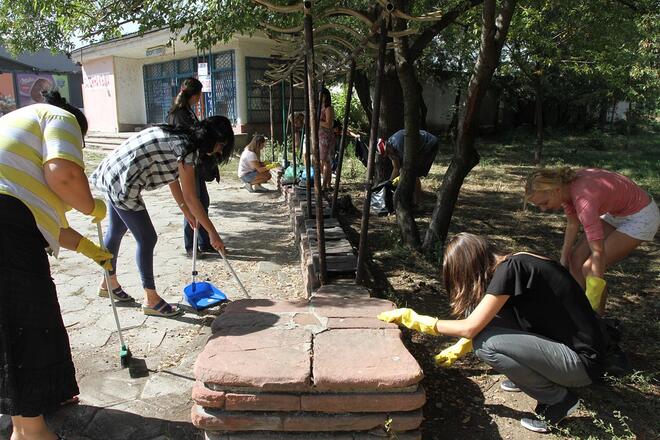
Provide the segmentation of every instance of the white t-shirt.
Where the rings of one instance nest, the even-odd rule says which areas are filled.
[[[241,154],[239,163],[238,168],[238,176],[239,178],[255,170],[252,165],[251,162],[255,161],[259,161],[257,154],[249,149],[245,148]]]

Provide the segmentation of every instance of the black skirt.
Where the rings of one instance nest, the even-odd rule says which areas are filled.
[[[79,394],[67,332],[64,326],[45,248],[47,244],[37,227],[33,215],[21,201],[13,197],[0,194],[0,280],[0,413],[15,416],[34,417],[57,408],[63,402]]]

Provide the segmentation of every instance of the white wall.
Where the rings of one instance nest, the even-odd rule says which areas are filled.
[[[119,124],[146,124],[146,112],[145,97],[143,75],[143,61],[127,58],[114,57],[115,83],[117,98],[117,118]]]
[[[423,85],[422,93],[427,109],[427,124],[430,131],[438,131],[445,128],[450,124],[452,117],[456,90],[454,86],[450,85],[440,85],[433,82],[428,82]]]
[[[83,99],[85,112],[89,125],[89,131],[110,132],[118,132],[117,118],[116,93],[114,72],[113,57],[105,57],[87,61],[83,65]]]

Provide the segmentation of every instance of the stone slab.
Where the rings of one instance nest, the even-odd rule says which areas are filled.
[[[374,318],[381,312],[396,309],[395,304],[387,300],[375,298],[350,298],[315,296],[310,300],[311,309],[319,316],[330,318],[336,317],[340,318],[359,317]]]
[[[339,227],[324,228],[324,236],[325,240],[339,240],[346,239],[346,235],[344,231]],[[315,227],[306,228],[306,234],[309,236],[317,237],[316,229],[316,225]]]
[[[310,354],[311,348],[311,331],[301,328],[284,329],[275,327],[241,334],[233,334],[235,329],[223,329],[213,334],[197,358],[194,368],[195,378],[205,383],[209,383],[222,387],[241,387],[258,388],[264,391],[302,391],[309,390],[311,380],[310,376],[311,364]]]
[[[343,239],[341,240],[334,240],[326,241],[325,245],[325,249],[326,255],[353,255],[354,251],[348,240]],[[317,240],[309,240],[309,248],[311,253],[316,256],[318,252]]]
[[[311,412],[338,413],[348,412],[352,413],[373,412],[401,412],[412,411],[423,407],[426,401],[426,393],[421,385],[415,392],[367,393],[332,393],[306,394],[301,396],[301,410]]]
[[[340,225],[337,219],[334,218],[324,219],[324,226],[325,228],[329,228],[340,227]],[[306,229],[309,228],[315,228],[316,226],[316,220],[314,219],[308,219],[306,220],[305,221],[305,225]]]
[[[391,419],[391,429],[395,431],[408,431],[418,429],[423,419],[422,411],[385,413],[341,414],[270,412],[235,412],[206,408],[194,405],[191,412],[191,418],[193,425],[201,429],[212,431],[274,431],[297,432],[330,432],[353,431],[367,431],[383,427],[386,421]]]
[[[257,312],[278,314],[279,313],[287,313],[308,312],[308,300],[289,301],[265,299],[241,299],[229,303],[225,309],[225,314],[236,313]]]
[[[357,257],[351,253],[352,254],[336,255],[326,255],[326,267],[327,273],[332,275],[347,274],[355,274],[357,263]],[[318,253],[313,255],[313,263],[317,272],[319,263],[318,257]]]
[[[278,326],[288,326],[292,324],[292,320],[291,315],[281,315],[273,313],[255,312],[248,310],[244,312],[239,312],[235,311],[230,313],[225,313],[216,318],[212,323],[211,328],[212,332],[214,333],[224,329],[236,328],[236,332],[245,332],[247,328],[257,329]]]
[[[329,318],[326,325],[327,329],[397,329],[398,327],[396,324],[384,322],[376,318],[366,317],[354,317],[342,318],[332,317],[334,318]]]
[[[259,393],[226,393],[225,408],[228,411],[286,411],[295,412],[300,411],[301,403],[301,395],[289,394]]]
[[[313,376],[315,389],[319,391],[339,392],[354,391],[378,391],[411,386],[419,383],[423,377],[422,369],[403,344],[400,331],[392,329],[334,329],[316,335],[314,342]]]
[[[380,429],[369,432],[361,432],[307,433],[277,432],[237,432],[225,433],[221,432],[205,431],[205,440],[382,440],[387,438],[386,433]],[[422,436],[419,430],[414,431],[396,432],[396,440],[421,440]]]
[[[225,391],[217,391],[207,388],[201,381],[196,381],[192,389],[192,398],[195,403],[203,407],[224,408],[225,406]]]
[[[334,297],[334,296],[342,298],[368,298],[370,294],[369,290],[363,286],[353,283],[345,284],[334,283],[330,284],[327,284],[320,287],[313,293],[312,297]]]

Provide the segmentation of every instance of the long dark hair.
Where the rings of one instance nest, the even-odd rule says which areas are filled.
[[[212,116],[201,121],[197,121],[191,127],[181,126],[174,126],[167,124],[159,124],[155,125],[167,133],[174,134],[185,135],[191,140],[186,146],[186,156],[197,151],[201,157],[213,153],[216,143],[223,142],[224,146],[221,152],[215,155],[219,163],[226,163],[230,160],[234,148],[235,142],[233,130],[231,123],[225,116]]]
[[[468,233],[459,233],[450,240],[446,248],[443,260],[443,278],[446,290],[449,295],[453,315],[458,318],[463,318],[473,310],[484,296],[488,284],[498,264],[503,260],[504,254],[500,253],[487,239],[481,236]]]
[[[190,109],[189,101],[193,96],[198,95],[202,92],[202,83],[196,78],[191,77],[185,79],[182,84],[179,92],[175,98],[173,104],[169,110],[167,114],[171,114],[180,109]]]
[[[57,89],[51,89],[49,90],[42,90],[41,94],[45,103],[58,107],[72,114],[76,119],[80,128],[83,137],[85,136],[88,130],[88,122],[82,111],[68,103],[65,98],[62,97]]]
[[[330,93],[329,89],[328,89],[324,87],[321,91],[321,94],[322,100],[324,104],[324,108],[326,108],[332,106],[331,94]]]

